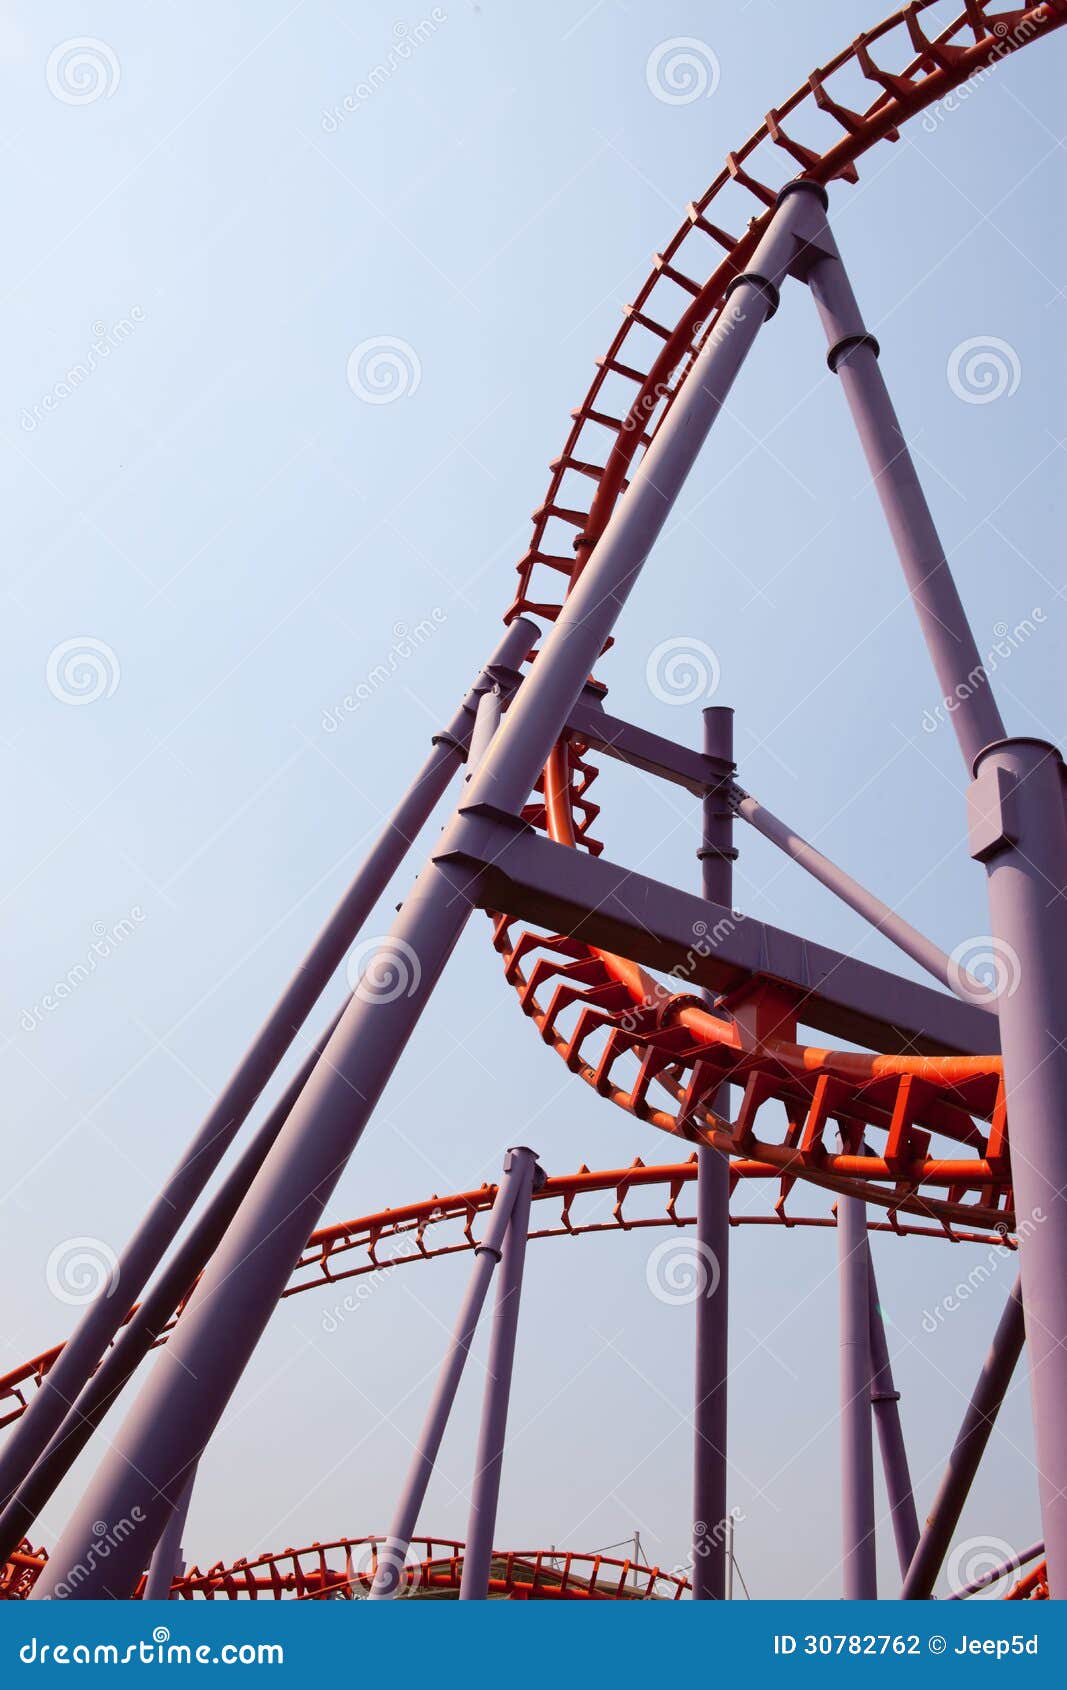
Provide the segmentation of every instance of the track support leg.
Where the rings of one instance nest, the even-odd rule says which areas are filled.
[[[537,1169],[535,1153],[523,1148],[512,1148],[507,1152],[504,1169],[483,1236],[475,1251],[475,1262],[402,1493],[386,1543],[379,1548],[377,1568],[368,1600],[380,1600],[393,1598],[401,1587],[406,1555],[416,1526],[494,1270],[500,1258],[519,1191],[531,1188]]]
[[[868,1245],[868,1279],[870,1306],[870,1335],[872,1366],[871,1398],[901,1575],[905,1576],[919,1540],[919,1528],[899,1410],[900,1394],[895,1388],[871,1254]]]
[[[523,1146],[511,1152],[518,1165],[513,1204],[504,1240],[493,1320],[487,1375],[461,1581],[460,1600],[483,1600],[487,1598],[507,1421],[532,1194],[538,1170],[535,1153]]]
[[[729,1549],[727,1509],[728,1445],[729,1227],[730,1178],[729,1157],[712,1147],[698,1146],[697,1221],[698,1280],[710,1288],[695,1300],[695,1374],[692,1578],[693,1600],[724,1600]],[[733,825],[727,780],[709,792],[703,804],[703,840],[700,852],[703,896],[720,906],[732,908]],[[714,706],[704,710],[704,752],[733,766],[733,710]],[[714,1107],[721,1119],[729,1118],[731,1087],[724,1083],[717,1094]]]
[[[872,1382],[866,1205],[859,1198],[837,1198],[837,1230],[839,1261],[842,1514],[843,1545],[842,1554],[843,1597],[847,1600],[873,1600],[877,1594],[874,1486],[871,1401]]]
[[[838,374],[861,440],[965,762],[974,779],[967,797],[971,854],[986,867],[992,933],[1000,978],[997,994],[1021,1261],[1040,1499],[1052,1597],[1067,1597],[1067,1312],[1067,1131],[1067,825],[1064,766],[1058,749],[1041,739],[1008,738],[878,363],[878,344],[867,331],[836,245],[828,230],[808,248],[806,275],[830,345],[829,365]]]

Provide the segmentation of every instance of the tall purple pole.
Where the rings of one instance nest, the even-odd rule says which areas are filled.
[[[842,1521],[843,1542],[842,1559],[843,1597],[847,1600],[874,1600],[877,1594],[874,1481],[871,1403],[872,1379],[866,1205],[861,1199],[841,1196],[837,1202],[837,1232],[839,1260],[841,1436]]]
[[[991,1346],[953,1446],[950,1457],[903,1584],[902,1599],[929,1599],[955,1532],[959,1519],[1025,1342],[1023,1288],[1019,1278],[1012,1289],[998,1323]]]
[[[725,1598],[727,1554],[729,1263],[730,1158],[713,1147],[700,1145],[697,1150],[697,1247],[701,1280],[707,1276],[709,1290],[695,1301],[695,1370],[692,1589],[694,1600],[721,1600]],[[720,906],[732,908],[734,849],[730,781],[734,768],[732,708],[711,706],[703,711],[704,752],[730,769],[710,788],[703,802],[703,840],[700,852],[703,897]],[[721,1118],[729,1117],[730,1085],[722,1084],[713,1107]]]
[[[128,1311],[185,1220],[373,908],[443,794],[463,751],[479,696],[493,681],[487,670],[494,666],[515,667],[524,660],[539,630],[521,618],[509,628],[446,732],[436,736],[429,758],[376,839],[363,864],[120,1257],[108,1284],[87,1309],[0,1455],[0,1508],[10,1500],[55,1432]]]
[[[1039,1490],[1052,1596],[1067,1596],[1067,1306],[1067,1131],[1067,823],[1063,761],[1055,747],[1040,739],[1005,737],[1005,730],[880,370],[877,345],[865,326],[835,244],[827,229],[806,274],[830,345],[829,362],[841,381],[886,516],[962,753],[974,778],[967,799],[971,854],[986,867],[991,925],[999,973],[997,997],[1021,1257]]]
[[[900,1394],[895,1388],[884,1323],[880,1307],[872,1257],[868,1246],[867,1266],[870,1309],[870,1338],[872,1362],[871,1398],[901,1575],[905,1577],[919,1540],[919,1527],[899,1409]]]
[[[536,1160],[535,1152],[511,1147],[507,1152],[502,1175],[481,1242],[476,1246],[474,1265],[416,1448],[386,1542],[380,1546],[377,1567],[368,1600],[380,1600],[394,1598],[399,1588],[407,1553],[415,1529],[493,1274],[501,1255],[505,1235],[520,1189],[531,1186]]]
[[[461,1577],[460,1600],[483,1600],[487,1597],[504,1449],[532,1195],[538,1170],[535,1151],[520,1146],[511,1152],[517,1164],[514,1198],[503,1245],[493,1318],[484,1397]]]
[[[728,308],[712,330],[552,627],[434,855],[415,882],[380,953],[376,977],[393,970],[387,991],[356,993],[232,1225],[78,1506],[34,1591],[35,1600],[50,1598],[68,1568],[83,1563],[95,1520],[124,1518],[135,1505],[145,1515],[140,1537],[153,1543],[189,1469],[199,1457],[248,1362],[289,1274],[350,1156],[468,919],[476,893],[451,853],[462,848],[466,813],[486,804],[517,816],[591,673],[626,599],[777,295],[777,290],[822,214],[824,193],[788,193],[753,255],[752,270],[735,279]],[[138,1575],[137,1548],[126,1540],[80,1585],[81,1596],[129,1596]]]

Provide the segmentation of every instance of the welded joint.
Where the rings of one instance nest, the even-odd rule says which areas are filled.
[[[723,311],[733,293],[741,286],[746,284],[757,288],[763,296],[767,304],[766,322],[770,320],[778,310],[780,299],[779,289],[771,278],[754,271],[746,271],[735,276],[726,287],[723,297]]]
[[[852,353],[861,348],[868,348],[877,360],[880,355],[880,344],[875,336],[866,331],[844,336],[831,347],[827,354],[827,364],[832,373],[837,374],[841,363],[847,363]]]
[[[1018,843],[1019,838],[1017,801],[1015,796],[1016,778],[1007,770],[993,762],[985,762],[967,790],[967,818],[969,851],[973,859],[984,863],[1000,851]]]

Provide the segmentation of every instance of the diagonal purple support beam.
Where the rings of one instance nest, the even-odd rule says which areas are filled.
[[[73,1464],[210,1259],[269,1152],[342,1014],[339,1009],[260,1126],[246,1149],[166,1265],[77,1398],[48,1445],[0,1517],[0,1565],[11,1554]]]
[[[872,1368],[871,1401],[877,1431],[901,1577],[905,1577],[919,1540],[919,1526],[899,1411],[900,1394],[895,1388],[884,1323],[881,1311],[871,1252],[868,1244],[868,1274]]]
[[[127,1518],[135,1505],[145,1514],[142,1543],[153,1544],[189,1470],[199,1458],[255,1347],[301,1249],[313,1229],[466,925],[475,896],[470,871],[447,860],[468,812],[488,804],[516,817],[540,773],[748,353],[826,200],[821,190],[786,196],[753,256],[753,272],[735,279],[730,309],[712,331],[546,639],[532,671],[521,685],[435,856],[419,875],[379,956],[401,987],[382,995],[357,993],[215,1256],[34,1588],[34,1599],[48,1599],[69,1568],[83,1560],[95,1520]],[[139,1549],[124,1542],[92,1576],[86,1596],[127,1597],[135,1585]]]
[[[1067,821],[1064,766],[1057,748],[1040,739],[1008,738],[878,364],[878,345],[867,330],[829,230],[810,248],[806,275],[830,345],[829,360],[848,401],[964,758],[974,778],[967,797],[971,854],[986,867],[992,935],[1000,978],[997,1000],[1021,1254],[1039,1488],[1051,1594],[1067,1596],[1067,1305],[1062,1292],[1067,1280],[1067,1036]]]
[[[469,736],[471,716],[481,692],[493,683],[484,670],[445,734],[437,735],[429,758],[383,829],[363,864],[120,1257],[108,1285],[88,1308],[0,1455],[0,1508],[10,1500],[55,1432],[138,1295],[170,1245],[373,908],[446,789]],[[488,665],[516,665],[524,660],[538,633],[535,625],[520,619],[507,630]]]
[[[386,1541],[379,1548],[377,1568],[368,1599],[381,1600],[395,1598],[400,1587],[409,1545],[413,1536],[493,1274],[499,1259],[519,1192],[532,1183],[536,1162],[535,1152],[513,1147],[508,1150],[501,1181],[481,1239],[475,1250],[475,1262],[399,1502]]]
[[[459,1595],[460,1600],[483,1600],[487,1598],[502,1468],[532,1196],[535,1186],[544,1179],[533,1151],[520,1146],[511,1152],[517,1164],[514,1197],[503,1243],[487,1368],[487,1373]]]
[[[997,1327],[994,1338],[952,1450],[946,1469],[903,1585],[902,1599],[929,1599],[948,1549],[1025,1342],[1022,1284],[1020,1278],[1013,1286]]]
[[[735,787],[737,814],[867,921],[935,978],[969,1002],[982,1001],[982,988],[977,980],[971,993],[959,990],[950,958],[931,941],[747,793]]]

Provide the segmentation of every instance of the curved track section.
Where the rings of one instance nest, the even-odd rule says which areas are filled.
[[[172,1600],[357,1600],[366,1598],[377,1569],[378,1536],[337,1540],[226,1563],[188,1569],[172,1586]],[[489,1598],[519,1600],[680,1600],[691,1590],[685,1575],[595,1553],[552,1550],[493,1551],[489,1582]],[[398,1598],[458,1598],[466,1546],[456,1539],[414,1538]],[[0,1574],[0,1598],[25,1599],[47,1561],[47,1553],[24,1544]]]
[[[743,1036],[725,999],[712,1016],[697,998],[672,996],[633,963],[566,938],[523,930],[499,916],[493,937],[524,1010],[568,1066],[612,1102],[667,1132],[774,1165],[788,1184],[798,1177],[900,1213],[991,1231],[1014,1225],[1004,1095],[999,1058],[858,1056]],[[1067,0],[1004,11],[973,0],[947,29],[928,34],[923,24],[933,0],[914,0],[818,69],[734,153],[654,262],[579,408],[542,504],[534,514],[531,544],[518,565],[519,587],[505,620],[524,612],[553,620],[721,312],[728,283],[743,271],[771,216],[779,190],[797,173],[820,183],[858,180],[857,162],[881,142],[895,142],[904,123],[1067,21]],[[598,772],[585,746],[559,745],[545,771],[540,798],[523,815],[558,842],[599,853],[590,830],[599,810],[588,794]],[[726,1078],[743,1088],[744,1100],[735,1123],[719,1121],[708,1105]],[[830,1122],[843,1125],[848,1146],[841,1154],[824,1140]],[[867,1129],[885,1132],[881,1155],[861,1155]],[[949,1139],[952,1155],[931,1155],[932,1136]]]
[[[328,1291],[351,1279],[379,1276],[401,1266],[474,1250],[478,1243],[477,1220],[489,1213],[498,1191],[494,1183],[381,1211],[319,1229],[310,1237],[282,1298],[313,1290]],[[647,1165],[637,1159],[630,1167],[592,1171],[583,1167],[573,1174],[551,1177],[535,1193],[529,1238],[541,1239],[693,1225],[696,1215],[679,1212],[679,1198],[696,1177],[696,1158],[680,1164]],[[772,1208],[759,1213],[743,1211],[731,1215],[732,1225],[834,1227],[834,1216],[790,1213],[787,1206],[788,1186],[774,1165],[736,1159],[731,1166],[732,1190],[740,1183],[778,1181],[779,1189]],[[63,1350],[60,1344],[0,1375],[0,1428],[16,1420]],[[942,1237],[945,1229],[893,1220],[871,1224],[870,1230]],[[608,1193],[615,1199],[609,1213],[588,1211],[586,1201]],[[989,1242],[983,1233],[953,1232],[958,1242]],[[648,1192],[660,1206],[652,1211],[648,1202],[636,1213],[638,1194]],[[162,1344],[177,1320],[179,1309],[157,1340]],[[1010,1237],[1000,1237],[1006,1248],[1015,1248]]]

